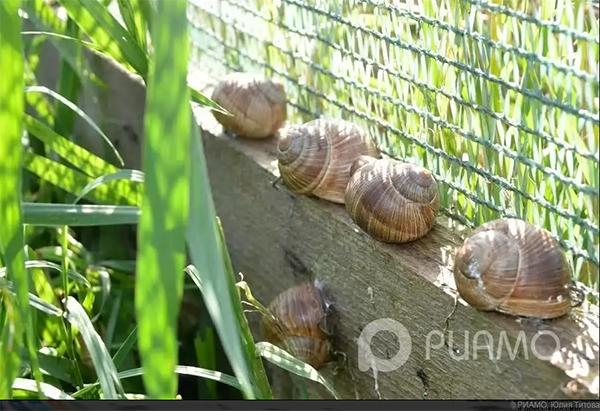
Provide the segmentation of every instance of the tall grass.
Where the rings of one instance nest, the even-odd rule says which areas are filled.
[[[199,61],[218,72],[239,70],[266,73],[283,81],[289,93],[291,121],[304,121],[319,116],[349,119],[364,127],[387,155],[429,167],[440,181],[443,211],[457,222],[472,227],[499,217],[520,217],[552,232],[568,253],[574,280],[597,297],[599,282],[599,166],[598,145],[599,23],[592,0],[519,1],[491,2],[485,0],[345,1],[284,0],[277,2],[226,0],[193,1],[196,11],[192,19],[194,44],[203,51]]]
[[[210,381],[196,390],[201,398],[219,398],[213,382],[232,387],[238,397],[269,399],[272,395],[261,356],[298,375],[320,382],[336,393],[315,370],[269,343],[255,343],[242,307],[241,291],[250,296],[246,283],[236,281],[213,202],[201,139],[191,111],[190,101],[202,107],[222,110],[201,93],[187,86],[188,56],[187,2],[183,0],[163,1],[119,1],[61,0],[58,8],[43,0],[0,1],[0,131],[0,260],[0,398],[108,399],[127,398],[175,399],[180,392],[179,376],[184,375]],[[112,58],[117,64],[142,78],[147,88],[142,171],[125,168],[120,154],[102,128],[79,106],[80,91],[101,82],[84,57],[89,49]],[[37,84],[42,42],[51,41],[61,55],[59,80],[55,90]],[[77,142],[74,133],[77,118],[88,124],[108,154],[92,153]],[[137,246],[128,251],[121,231],[107,231],[125,225],[136,227]],[[180,346],[186,322],[192,323],[192,348],[183,351]],[[26,17],[37,29],[25,32],[21,26]],[[213,358],[219,346],[224,350],[225,359]],[[183,364],[180,352],[194,354]],[[66,20],[59,17],[58,11],[66,11]]]

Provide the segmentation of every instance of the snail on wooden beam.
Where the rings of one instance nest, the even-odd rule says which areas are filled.
[[[374,142],[368,137],[366,133],[353,123],[343,120],[317,119],[301,125],[294,125],[280,130],[280,134],[277,153],[278,163],[281,178],[286,186],[294,193],[304,195],[312,195],[336,203],[343,204],[345,200],[345,192],[350,176],[350,170],[354,161],[362,155],[380,158],[380,155]]]
[[[390,243],[404,243],[414,241],[424,236],[433,228],[440,206],[439,192],[436,180],[428,170],[422,167],[391,159],[380,159],[364,156],[356,160],[351,169],[352,176],[348,184],[345,196],[345,203],[348,214],[361,229],[377,240]]]
[[[222,125],[224,129],[242,137],[257,139],[266,138],[274,135],[283,125],[287,119],[286,95],[284,85],[280,82],[264,76],[240,72],[235,72],[224,77],[216,86],[212,94],[211,99],[233,115],[231,116],[213,110],[212,112],[216,120]]]
[[[544,319],[561,317],[569,312],[571,305],[570,291],[569,287],[571,280],[570,270],[563,251],[558,243],[549,232],[520,219],[501,219],[485,223],[473,231],[456,254],[454,265],[454,277],[459,294],[469,305],[484,311],[496,311],[511,315]]]
[[[280,347],[302,361],[317,369],[330,362],[332,352],[331,348],[330,337],[333,331],[330,322],[328,321],[329,311],[332,301],[324,292],[322,284],[315,282],[307,282],[288,289],[279,294],[267,308],[276,320],[268,316],[264,316],[262,322],[262,330],[263,340]]]

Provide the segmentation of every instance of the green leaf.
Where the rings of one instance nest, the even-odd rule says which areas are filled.
[[[157,14],[151,34],[155,63],[150,69],[146,99],[144,165],[145,184],[141,218],[138,230],[138,261],[135,294],[136,317],[138,326],[138,345],[142,364],[145,370],[143,377],[147,395],[156,399],[173,399],[177,393],[177,379],[173,371],[177,364],[177,321],[183,289],[183,270],[185,263],[185,235],[189,212],[189,145],[191,121],[190,99],[186,81],[188,62],[187,2],[183,0],[173,0],[168,2],[157,2]],[[167,135],[170,141],[165,145]]]
[[[284,350],[268,342],[256,342],[256,348],[260,356],[261,356],[277,366],[301,377],[306,378],[321,384],[337,399],[340,399],[339,395],[331,385],[311,366],[297,359]]]
[[[102,3],[92,0],[61,0],[61,4],[65,7],[69,15],[90,38],[97,44],[103,48],[104,52],[112,57],[118,62],[129,68],[133,68],[139,75],[145,78],[148,72],[148,57],[144,51],[139,45],[134,36],[125,28],[117,20]]]
[[[233,281],[229,276],[223,256],[215,209],[207,173],[206,162],[197,127],[193,127],[190,149],[192,172],[191,176],[190,205],[191,211],[187,235],[188,247],[191,260],[198,272],[198,285],[201,290],[208,310],[214,323],[221,342],[232,368],[242,387],[242,392],[247,399],[256,398],[252,383],[253,379],[250,365],[252,360],[246,354],[241,337],[230,286]]]
[[[51,96],[59,101],[68,107],[75,112],[85,121],[98,133],[111,149],[119,162],[121,166],[125,165],[122,158],[113,144],[109,139],[89,116],[73,103],[59,94],[51,90],[46,87],[40,86],[25,87],[25,92],[39,92],[47,94]]]
[[[76,170],[67,166],[31,152],[25,152],[24,157],[24,165],[26,169],[30,171],[41,179],[50,183],[74,195],[80,194],[94,180]],[[94,190],[88,192],[85,196],[86,199],[98,203],[122,205],[137,205],[138,200],[135,192],[128,192],[126,187],[120,187],[118,191],[107,185],[100,185]]]
[[[97,178],[84,187],[82,191],[79,195],[72,203],[77,203],[89,193],[99,187],[112,181],[125,180],[132,182],[140,183],[144,183],[144,175],[142,172],[135,170],[122,170],[106,175]],[[137,200],[141,195],[141,192],[130,187],[126,187],[129,188],[130,193],[124,194],[130,200],[137,205],[141,204],[141,199]],[[131,192],[135,191],[135,193],[131,193]]]
[[[137,341],[137,325],[131,332],[115,354],[113,358],[114,363],[117,368],[118,369],[122,364],[129,353],[134,346]]]
[[[87,60],[78,58],[79,52],[78,44],[68,40],[74,37],[67,35],[66,24],[58,17],[56,13],[47,1],[43,0],[29,0],[23,3],[23,9],[27,12],[29,18],[40,31],[50,36],[50,40],[59,52],[62,58],[66,60],[76,72],[80,81],[84,81],[88,76],[89,69]],[[97,80],[93,73],[89,73],[89,77],[93,79]],[[66,40],[68,41],[56,41],[58,40]]]
[[[135,344],[137,340],[137,325],[129,335],[120,347],[117,352],[113,357],[113,362],[117,370],[118,370]],[[80,399],[86,399],[96,391],[98,386],[98,382],[89,385],[73,394],[74,397]],[[126,378],[121,375],[120,373],[118,378]]]
[[[235,388],[241,389],[241,386],[235,377],[216,371],[204,369],[199,367],[185,366],[178,365],[173,370],[174,374],[186,375],[199,377],[217,381]],[[124,371],[118,374],[119,378],[124,379],[144,375],[144,368],[137,368]],[[85,388],[88,389],[98,384],[96,383]],[[79,393],[73,394],[76,398]]]
[[[8,269],[9,277],[17,287],[17,300],[15,306],[12,299],[2,299],[7,309],[1,311],[0,326],[0,398],[8,399],[12,398],[12,383],[17,374],[20,361],[17,354],[23,345],[22,336],[25,332],[30,357],[39,395],[44,398],[41,386],[42,376],[39,366],[32,320],[29,308],[29,280],[25,267],[22,203],[22,172],[23,151],[21,142],[23,130],[22,120],[25,107],[24,90],[24,61],[19,10],[21,4],[20,0],[7,0],[0,3],[0,128],[2,135],[0,142],[0,214],[2,218],[0,225],[0,256],[4,264]]]
[[[30,260],[25,262],[25,269],[36,268],[46,268],[53,269],[59,272],[63,272],[63,268],[59,265],[48,261],[40,260]],[[77,281],[85,285],[86,287],[91,288],[91,284],[89,282],[84,276],[77,272],[73,270],[68,270],[68,276]],[[7,270],[5,266],[4,268],[0,268],[0,277],[4,277]]]
[[[140,217],[140,211],[138,207],[124,206],[87,205],[51,204],[45,203],[23,203],[24,223],[30,225],[52,227],[60,227],[67,225],[73,227],[80,226],[97,226],[131,224],[138,224]]]
[[[97,274],[99,278],[101,283],[102,294],[102,298],[97,314],[90,320],[95,323],[101,316],[105,305],[110,296],[111,288],[111,283],[110,274],[104,269],[100,267],[94,269],[95,273]]]
[[[28,297],[28,305],[37,309],[40,311],[52,316],[59,316],[59,317],[63,315],[63,311],[33,294],[29,292]],[[0,290],[5,288],[12,293],[14,293],[14,287],[12,283],[7,281],[4,277],[0,277]]]
[[[144,16],[142,9],[147,0],[117,0],[120,13],[129,32],[132,33],[141,49],[147,52],[147,31],[146,22],[147,20]]]
[[[45,31],[24,31],[20,33],[25,36],[41,36],[50,37],[54,39],[59,39],[68,41],[76,43],[81,46],[87,47],[101,53],[102,52],[102,48],[94,43],[88,42],[75,37],[70,36],[58,33],[51,32]]]
[[[79,77],[77,70],[83,60],[82,48],[78,48],[75,53],[76,64],[71,64],[67,58],[63,57],[61,59],[57,93],[69,101],[76,104],[79,98],[79,94],[82,87],[82,78]],[[72,136],[76,118],[76,113],[60,102],[56,102],[54,129],[59,134],[67,136]],[[66,30],[68,35],[75,36],[79,33],[77,25],[71,19],[67,19]]]
[[[124,393],[117,371],[107,348],[99,335],[98,335],[85,311],[78,301],[71,296],[62,301],[67,311],[66,318],[70,323],[78,328],[89,352],[102,389],[103,399],[118,399],[118,393],[124,396]]]
[[[195,90],[190,85],[189,88],[192,97],[192,101],[200,105],[200,106],[207,107],[215,111],[221,112],[226,115],[232,116],[233,115],[199,91]]]
[[[48,354],[44,352],[39,352],[40,367],[43,374],[62,380],[72,385],[77,386],[72,375],[71,366],[71,361],[67,358]],[[23,360],[28,362],[29,358],[27,353],[23,353]]]
[[[55,400],[73,400],[74,398],[57,388],[49,384],[45,383],[41,383],[41,389],[43,393],[48,399]],[[12,385],[13,389],[17,389],[27,391],[37,392],[36,382],[34,380],[21,378],[16,378]]]

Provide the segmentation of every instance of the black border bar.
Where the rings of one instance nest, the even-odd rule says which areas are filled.
[[[126,411],[149,410],[163,411],[192,410],[364,410],[372,411],[383,410],[437,410],[441,411],[458,410],[490,411],[519,410],[600,410],[600,401],[535,400],[531,401],[450,401],[428,400],[413,401],[389,400],[365,400],[351,401],[347,400],[329,401],[318,400],[286,401],[277,400],[267,401],[260,400],[246,401],[196,401],[176,400],[172,401],[148,400],[113,401],[109,400],[67,400],[63,401],[15,400],[1,400],[0,405],[1,411],[100,411],[122,410]]]

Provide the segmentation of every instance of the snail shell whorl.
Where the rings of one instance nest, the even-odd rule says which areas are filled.
[[[280,129],[287,119],[286,93],[282,83],[267,77],[245,73],[232,73],[221,80],[216,86],[211,97],[213,101],[231,113],[234,116],[228,116],[220,112],[212,111],[215,118],[225,129],[243,137],[254,138],[265,138],[274,134]]]
[[[362,155],[379,157],[380,155],[373,141],[357,126],[350,122],[342,120],[333,120],[319,119],[300,125],[291,126],[280,131],[280,136],[277,155],[280,174],[286,186],[295,193],[305,195],[313,195],[334,202],[343,204],[345,200],[345,191],[350,175],[350,169],[353,162]]]
[[[319,286],[311,282],[293,287],[279,294],[271,303],[268,308],[271,314],[280,321],[276,322],[267,316],[263,317],[262,327],[263,339],[286,350],[299,359],[317,369],[329,361],[329,341],[325,332],[326,308],[328,303],[324,298]]]
[[[375,161],[361,158],[362,164],[353,165],[355,171],[349,182],[346,193],[346,207],[348,213],[359,227],[373,237],[381,241],[393,243],[403,243],[413,241],[422,237],[430,231],[434,224],[440,206],[437,183],[429,171],[421,167],[390,159],[380,159]]]
[[[504,219],[491,221],[475,229],[456,253],[454,268],[454,276],[458,292],[465,301],[476,308],[486,311],[494,310],[508,314],[539,318],[555,318],[566,314],[571,307],[568,286],[571,280],[570,271],[563,251],[548,231],[537,227],[525,221],[517,219]]]

